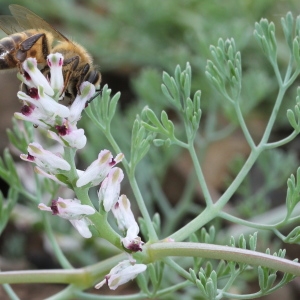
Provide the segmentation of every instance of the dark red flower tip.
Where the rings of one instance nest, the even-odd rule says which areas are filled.
[[[39,99],[38,89],[36,88],[30,88],[28,92],[28,95],[32,98],[37,100],[38,99]]]
[[[31,161],[34,161],[35,157],[31,155],[28,153],[27,155],[27,159]]]
[[[57,203],[57,200],[53,200],[51,206],[50,207],[52,211],[52,214],[55,215],[59,214]]]
[[[129,246],[126,248],[132,251],[133,252],[143,251],[142,250],[142,249],[138,243],[132,242],[131,242]]]
[[[24,105],[21,109],[21,113],[26,116],[29,116],[32,112],[34,109],[34,107],[29,105]]]
[[[29,72],[28,74],[25,70],[24,73],[25,79],[29,81],[30,79],[31,81],[31,78],[29,74]]]
[[[57,131],[60,136],[64,136],[68,134],[68,129],[66,125],[59,125],[55,126],[55,127]]]
[[[117,163],[116,162],[113,157],[111,161],[109,164],[109,166],[113,166]]]

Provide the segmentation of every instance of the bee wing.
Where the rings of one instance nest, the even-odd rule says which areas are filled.
[[[27,29],[44,29],[44,30],[52,33],[55,39],[62,41],[69,41],[67,37],[66,37],[49,24],[44,20],[38,16],[28,9],[22,6],[14,4],[8,6],[12,14],[15,19],[15,23],[19,24],[19,28],[24,28],[20,31],[23,31]],[[1,28],[1,24],[0,22],[0,26]]]
[[[24,27],[23,29],[17,21],[16,21],[14,17],[7,15],[3,15],[1,16],[0,17],[0,28],[8,35],[18,32],[20,32],[24,31]]]

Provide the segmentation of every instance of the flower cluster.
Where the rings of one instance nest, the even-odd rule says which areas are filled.
[[[77,128],[77,124],[88,101],[96,91],[94,85],[88,82],[83,82],[79,88],[80,91],[71,105],[67,106],[58,103],[64,96],[65,89],[62,69],[63,65],[63,56],[59,53],[48,55],[49,76],[45,75],[38,69],[36,58],[28,58],[23,64],[23,74],[18,75],[23,84],[24,91],[18,92],[18,98],[24,103],[20,113],[15,113],[16,118],[30,122],[39,127],[47,130],[47,136],[61,144],[63,149],[71,148],[75,151],[84,147],[87,140],[83,129]],[[142,251],[143,243],[138,235],[139,227],[130,208],[130,203],[125,195],[120,195],[120,184],[124,177],[123,171],[115,165],[122,161],[124,155],[120,153],[115,158],[109,150],[102,150],[95,161],[84,171],[72,169],[73,163],[64,158],[64,153],[54,153],[45,149],[39,143],[33,142],[28,145],[27,154],[21,154],[21,159],[35,164],[34,171],[64,186],[74,189],[88,189],[94,186],[100,185],[98,193],[100,210],[113,213],[119,228],[125,234],[121,241],[123,246],[133,252]],[[80,199],[64,199],[60,197],[50,203],[50,207],[43,203],[38,204],[39,209],[68,220],[84,238],[90,238],[92,234],[89,227],[93,224],[89,217],[97,212],[91,205],[82,204]],[[122,261],[111,270],[104,280],[95,287],[100,288],[106,281],[111,289],[132,279],[148,267],[143,264],[136,264],[134,259]],[[74,180],[74,173],[78,175]]]
[[[20,113],[15,113],[15,117],[19,119],[31,122],[37,126],[47,129],[49,137],[57,141],[64,146],[80,149],[84,147],[86,143],[86,137],[83,129],[77,129],[77,123],[81,116],[82,111],[85,107],[87,102],[95,92],[95,86],[88,82],[81,83],[80,92],[76,97],[73,103],[68,107],[57,102],[64,97],[64,82],[62,70],[63,62],[63,56],[59,53],[49,55],[47,60],[50,71],[50,82],[37,67],[37,62],[35,58],[28,58],[22,65],[24,70],[23,74],[19,73],[18,75],[26,89],[27,93],[19,90],[18,97],[24,103]]]

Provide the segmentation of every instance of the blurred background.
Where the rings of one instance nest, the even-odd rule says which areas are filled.
[[[147,105],[157,113],[164,109],[172,116],[173,109],[163,96],[160,88],[163,70],[173,75],[175,67],[179,64],[183,70],[187,62],[191,63],[193,77],[192,86],[194,92],[200,88],[202,92],[203,119],[205,120],[215,102],[218,107],[218,126],[222,127],[235,118],[231,109],[222,102],[218,93],[211,88],[204,74],[207,60],[211,58],[208,46],[216,45],[219,38],[234,38],[238,49],[242,52],[243,80],[242,107],[246,120],[254,139],[258,142],[263,131],[276,96],[278,87],[272,69],[253,37],[254,24],[264,17],[275,23],[278,42],[278,57],[279,65],[284,72],[288,61],[288,51],[280,25],[281,19],[290,10],[296,18],[300,11],[299,1],[293,0],[288,1],[258,0],[235,1],[199,0],[164,1],[142,0],[121,1],[117,0],[70,0],[66,1],[50,0],[48,1],[13,1],[13,3],[23,5],[44,19],[69,38],[83,45],[91,54],[102,75],[102,88],[106,83],[112,90],[112,94],[121,91],[120,106],[112,129],[125,154],[129,153],[131,127],[135,116]],[[238,216],[245,218],[260,214],[266,218],[264,214],[284,203],[287,177],[299,166],[299,141],[295,140],[281,151],[271,155],[266,154],[254,169],[249,180],[235,197],[227,210],[236,212]],[[18,223],[19,213],[17,209],[14,216],[0,239],[1,269],[53,268],[58,266],[45,247],[36,216],[30,216],[22,224]],[[150,204],[152,198],[160,198],[153,193],[155,183],[159,183],[171,206],[175,206],[191,173],[191,164],[186,154],[182,151],[171,147],[154,150],[150,159],[142,162],[138,175],[141,188]],[[249,154],[249,149],[241,133],[237,129],[232,135],[209,144],[202,164],[212,196],[217,199],[238,170],[241,162]],[[14,112],[21,109],[16,95],[19,85],[15,72],[0,72],[0,151],[9,146],[5,131],[12,126],[11,120]],[[80,162],[84,167],[94,160],[100,149],[110,148],[105,138],[93,128],[85,117],[82,123],[90,139],[89,147],[80,153]],[[296,88],[292,88],[288,93],[283,105],[272,139],[277,140],[288,135],[292,131],[286,119],[286,109],[293,106],[295,102]],[[273,155],[277,155],[283,163],[278,167],[278,176],[263,194],[260,185],[264,180],[265,171],[274,159]],[[76,244],[65,248],[84,247],[86,255],[80,258],[73,253],[72,258],[79,266],[99,260],[97,252],[89,245]],[[285,299],[298,299],[300,290],[296,281],[283,290]],[[42,299],[40,294],[35,297],[32,285],[30,292],[24,286],[16,285],[21,299]],[[195,191],[191,196],[196,204],[203,208],[202,193],[195,185]],[[10,14],[8,6],[12,1],[0,0],[0,15]],[[213,224],[233,235],[240,230],[223,223]],[[173,231],[194,216],[191,212],[187,212],[187,216],[174,224]],[[257,191],[261,193],[249,201],[239,201]],[[159,204],[149,205],[150,214],[160,210]],[[269,247],[273,237],[269,235],[266,243],[261,247]],[[145,168],[150,161],[155,168]],[[279,299],[280,295],[272,295],[270,299]],[[4,183],[0,190],[5,193],[6,187]],[[297,257],[290,248],[291,258]],[[163,232],[162,237],[166,236],[169,232]],[[0,293],[0,299],[7,299]],[[56,287],[51,287],[51,295]],[[67,245],[73,242],[64,240]],[[1,32],[0,39],[6,35]],[[149,178],[154,179],[149,185]]]

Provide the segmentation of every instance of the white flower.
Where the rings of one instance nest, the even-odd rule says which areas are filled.
[[[122,160],[124,155],[121,153],[119,154],[114,158],[109,150],[103,150],[98,154],[98,159],[93,162],[80,176],[76,183],[77,187],[81,187],[86,185],[89,184],[92,186],[98,185],[107,175],[112,167]]]
[[[43,87],[39,86],[36,92],[34,87],[33,89],[32,87],[30,95],[20,91],[17,94],[18,98],[26,103],[28,103],[32,104],[41,110],[43,114],[47,115],[48,119],[50,117],[54,119],[57,116],[64,118],[68,117],[70,113],[69,109],[65,106],[57,102],[52,98],[45,93]]]
[[[80,218],[82,219],[77,219],[69,220],[71,223],[84,238],[91,238],[92,236],[92,234],[90,230],[89,229],[89,225],[92,225],[92,223],[89,219],[85,218]]]
[[[62,70],[63,63],[64,59],[62,54],[58,53],[53,53],[55,54],[49,54],[47,58],[47,62],[50,69],[51,76],[50,79],[51,86],[54,91],[60,95],[64,88],[64,80]]]
[[[76,124],[81,117],[82,110],[85,108],[87,102],[95,92],[95,86],[89,82],[83,82],[79,88],[80,92],[76,97],[70,108],[62,104],[57,101],[62,99],[64,95],[65,86],[62,68],[63,66],[64,57],[60,53],[48,54],[47,61],[50,70],[50,74],[45,75],[37,68],[37,62],[35,58],[27,58],[22,65],[24,71],[22,74],[18,73],[18,77],[26,86],[26,93],[20,90],[17,95],[19,99],[23,101],[23,107],[21,113],[15,113],[16,118],[32,122],[34,124],[44,128],[53,130],[57,127],[66,126],[67,130],[65,138],[59,133],[50,133],[52,138],[59,141],[63,145],[80,149],[84,147],[86,143],[86,139],[83,129],[77,129]]]
[[[18,112],[14,113],[15,118],[33,123],[33,124],[41,127],[42,128],[48,129],[50,127],[55,125],[55,119],[54,119],[50,116],[43,110],[32,104],[25,104],[21,109],[21,113]]]
[[[50,96],[54,96],[54,92],[48,81],[38,68],[37,66],[37,62],[35,58],[30,57],[26,59],[22,65],[25,72],[24,76],[28,83],[24,82],[31,87],[32,87],[32,82],[35,87],[42,86],[47,94]]]
[[[79,199],[68,199],[58,198],[58,200],[53,200],[51,206],[49,207],[42,203],[38,204],[39,209],[52,212],[53,215],[57,215],[61,217],[70,221],[72,225],[76,228],[81,235],[86,238],[90,238],[92,235],[90,231],[88,226],[92,224],[90,220],[85,217],[87,215],[91,215],[95,213],[95,209],[88,205],[82,205]]]
[[[129,228],[131,227],[135,227],[137,231],[138,232],[139,232],[139,228],[137,223],[131,210],[131,205],[129,199],[125,196],[127,195],[121,195],[118,202],[112,208],[112,212],[117,221],[118,227],[121,231],[125,231]]]
[[[108,284],[109,288],[113,290],[114,290],[119,286],[137,277],[140,273],[144,272],[147,268],[148,267],[144,264],[134,264],[129,260],[125,260],[121,262],[118,265],[111,269],[110,274],[106,275],[104,280],[103,280],[94,287],[98,289],[102,287],[105,283]]]
[[[99,203],[103,203],[104,208],[106,212],[110,211],[112,208],[117,202],[119,197],[120,191],[120,184],[124,177],[123,170],[117,167],[113,167],[115,168],[112,168],[107,176],[102,183],[98,193]]]
[[[130,202],[125,195],[121,195],[118,202],[112,207],[113,214],[117,221],[118,227],[121,231],[126,231],[126,237],[122,238],[121,241],[123,243],[124,247],[134,252],[142,251],[142,247],[143,243],[138,235],[139,231],[139,227],[135,219],[130,207]]]
[[[27,149],[28,151],[28,155],[22,154],[20,156],[23,160],[36,163],[36,165],[42,169],[43,170],[49,172],[53,174],[58,174],[62,172],[63,171],[70,171],[71,167],[68,162],[59,156],[47,150],[43,149],[43,147],[39,144],[34,142],[29,144]]]
[[[87,139],[82,128],[78,129],[77,128],[76,126],[71,124],[66,120],[63,125],[56,125],[55,127],[58,133],[58,134],[52,131],[53,130],[48,130],[48,137],[57,141],[64,146],[70,147],[78,149],[81,149],[86,145]]]
[[[86,105],[86,102],[92,97],[95,92],[95,86],[92,84],[88,82],[83,82],[80,87],[80,91],[81,93],[77,95],[74,101],[70,107],[70,114],[68,118],[68,121],[74,124],[81,118],[81,114]]]
[[[131,226],[133,227],[129,227],[126,234],[126,237],[122,238],[121,241],[124,247],[132,251],[133,252],[142,251],[142,247],[144,243],[145,242],[142,242],[140,237],[137,235],[139,231],[139,229],[135,227],[137,226]]]

